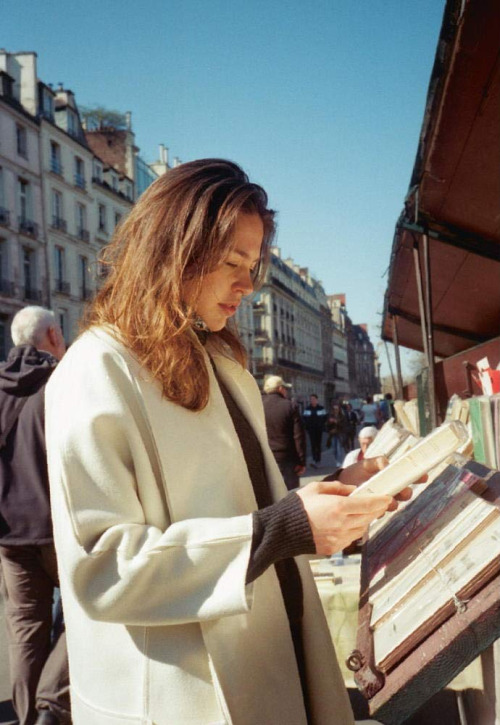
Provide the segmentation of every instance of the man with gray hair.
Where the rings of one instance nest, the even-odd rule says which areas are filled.
[[[264,395],[263,402],[269,444],[288,489],[291,490],[299,486],[299,476],[305,472],[306,445],[304,428],[296,405],[288,399],[288,391],[292,386],[277,375],[270,375],[265,380],[263,388]]]
[[[46,383],[65,350],[64,337],[52,311],[31,305],[19,311],[12,321],[11,334],[15,346],[10,350],[7,361],[0,364],[0,561],[2,569],[13,705],[21,725],[70,723],[69,681],[65,637],[61,629],[54,631],[52,615],[54,590],[59,585],[51,522],[44,428],[44,395]]]
[[[343,463],[344,468],[357,462],[363,460],[366,451],[379,432],[375,426],[366,426],[360,430],[358,437],[360,447],[349,452],[346,456]]]

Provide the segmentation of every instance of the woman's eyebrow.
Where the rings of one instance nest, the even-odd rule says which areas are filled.
[[[249,254],[243,250],[236,249],[232,249],[231,252],[240,256],[246,259],[247,259],[251,258]],[[260,256],[254,260],[253,259],[253,263],[256,263],[260,261]]]

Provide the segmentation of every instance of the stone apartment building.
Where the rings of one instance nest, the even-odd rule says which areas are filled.
[[[376,353],[368,333],[368,328],[366,324],[353,324],[349,320],[348,329],[348,344],[349,366],[350,384],[352,397],[366,398],[367,394],[371,396],[380,392],[379,368]]]
[[[325,309],[327,305],[326,295],[319,282],[313,279],[306,268],[301,268],[290,259],[282,260],[279,248],[273,248],[266,279],[262,288],[255,296],[253,305],[254,327],[254,341],[253,362],[255,374],[261,385],[266,374],[278,374],[293,385],[293,395],[301,406],[307,405],[310,393],[317,393],[321,402],[325,404],[325,391],[324,349]]]
[[[76,336],[85,301],[94,292],[97,282],[97,260],[102,246],[108,242],[116,224],[127,214],[133,202],[134,190],[131,178],[107,168],[87,144],[74,94],[61,86],[55,90],[37,78],[37,55],[32,52],[11,54],[0,50],[0,236],[1,278],[0,297],[0,357],[4,358],[10,343],[10,321],[17,310],[29,304],[41,304],[54,310],[68,343]]]
[[[24,306],[31,304],[48,304],[49,298],[48,261],[46,241],[42,192],[40,143],[40,123],[34,111],[36,107],[36,92],[32,88],[27,109],[21,102],[21,76],[25,69],[30,70],[31,60],[29,54],[20,54],[17,62],[13,63],[6,53],[0,51],[0,358],[4,360],[10,344],[9,326],[13,315]]]

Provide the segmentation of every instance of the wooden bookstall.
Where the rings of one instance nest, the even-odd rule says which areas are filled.
[[[500,473],[473,461],[460,461],[447,468],[401,511],[397,512],[364,543],[361,567],[361,587],[357,644],[347,663],[361,692],[368,701],[370,714],[386,725],[400,725],[423,705],[431,696],[439,691],[500,636],[500,557],[492,551],[489,562],[484,568],[481,563],[485,546],[485,522],[481,524],[467,545],[458,537],[449,552],[449,541],[441,542],[441,550],[447,554],[440,559],[435,545],[444,530],[457,520],[457,512],[461,512],[463,522],[468,520],[474,506],[485,506],[488,518],[494,517],[493,537],[500,531]],[[377,605],[377,593],[383,597],[384,587],[396,601],[380,619],[387,618],[378,634],[378,646],[373,625],[374,609]],[[412,565],[421,568],[419,583],[412,588],[406,585]],[[396,644],[392,649],[386,645],[392,635]],[[474,571],[473,560],[479,561],[479,571]],[[414,619],[408,619],[408,612],[414,612]],[[432,560],[424,555],[434,551]]]

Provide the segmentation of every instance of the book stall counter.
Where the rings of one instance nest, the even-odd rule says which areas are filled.
[[[359,689],[368,701],[370,715],[386,725],[399,725],[412,715],[433,695],[448,685],[500,636],[500,473],[458,454],[438,466],[430,473],[430,482],[422,487],[411,501],[372,526],[362,549],[358,631],[356,644],[347,661]],[[476,665],[474,683],[461,681],[473,690],[484,692],[486,700],[495,695],[482,679],[483,668]],[[474,724],[495,722],[491,720],[470,719]]]

